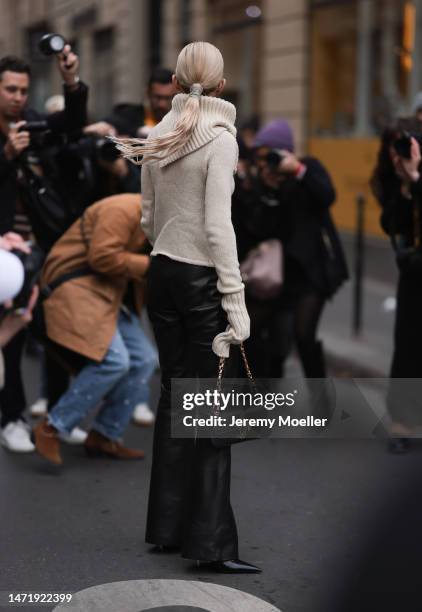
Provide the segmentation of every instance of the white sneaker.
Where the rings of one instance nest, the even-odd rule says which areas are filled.
[[[153,424],[155,420],[155,416],[149,406],[145,402],[140,404],[136,405],[132,416],[132,419],[135,424],[142,426],[149,426]]]
[[[73,445],[83,445],[88,435],[87,432],[78,427],[74,427],[69,434],[59,433],[58,436],[60,440],[68,444]]]
[[[29,410],[31,415],[32,416],[36,417],[40,416],[44,416],[47,414],[48,400],[45,398],[39,398],[35,403],[31,405]]]
[[[22,453],[27,453],[35,451],[35,447],[30,438],[30,432],[27,425],[22,421],[9,422],[0,432],[0,442],[4,447],[13,452]]]

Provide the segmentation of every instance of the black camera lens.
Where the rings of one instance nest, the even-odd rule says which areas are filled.
[[[270,151],[266,156],[265,160],[266,160],[267,164],[273,167],[277,167],[282,159],[280,154],[276,151]]]
[[[50,55],[57,54],[62,52],[66,43],[64,38],[60,34],[50,33],[43,36],[39,42],[39,48],[42,54],[46,55]]]
[[[265,156],[265,160],[269,167],[274,170],[279,168],[280,163],[284,157],[283,153],[279,150],[273,149]]]
[[[101,139],[96,140],[96,147],[98,155],[103,161],[108,162],[114,162],[121,156],[119,151],[113,142],[109,140],[104,138],[99,138]]]
[[[13,301],[13,311],[18,312],[23,311],[27,306],[30,299],[33,288],[38,281],[45,256],[39,247],[35,245],[31,247],[31,252],[28,254],[18,250],[12,250],[12,253],[18,257],[24,266],[24,282],[20,291]]]
[[[411,159],[411,139],[412,137],[410,133],[405,131],[393,142],[393,146],[397,154],[401,157],[405,159]]]
[[[412,139],[416,140],[417,144],[418,144],[420,149],[422,149],[422,135],[420,131],[413,131],[409,132],[403,129],[397,136],[393,142],[392,145],[398,155],[404,159],[411,159],[412,155]]]

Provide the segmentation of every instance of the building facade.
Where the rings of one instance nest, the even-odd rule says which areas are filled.
[[[13,53],[25,56],[34,67],[33,100],[38,105],[61,86],[52,67],[52,59],[42,57],[36,45],[43,32],[54,31],[60,33],[74,45],[81,58],[81,75],[91,86],[90,109],[93,117],[100,117],[108,105],[122,101],[140,101],[150,68],[157,65],[174,66],[180,48],[190,40],[207,39],[221,47],[225,58],[228,83],[227,95],[238,105],[240,121],[258,113],[263,120],[282,114],[292,120],[299,144],[304,145],[306,118],[307,4],[307,0],[256,0],[255,6],[246,0],[90,0],[0,0],[0,55]]]
[[[239,124],[256,115],[264,122],[281,115],[291,121],[299,153],[311,152],[321,158],[333,175],[339,193],[334,215],[342,228],[353,230],[355,222],[355,200],[358,192],[367,196],[367,231],[379,235],[377,204],[370,197],[368,181],[374,165],[382,127],[396,115],[410,113],[413,97],[422,87],[421,55],[422,25],[422,0],[0,0],[0,55],[15,53],[30,59],[34,71],[32,101],[39,108],[46,98],[60,90],[60,83],[51,58],[44,58],[38,51],[37,43],[43,33],[53,30],[61,34],[74,45],[81,59],[81,76],[91,86],[90,113],[92,119],[104,117],[115,102],[138,102],[142,97],[151,67],[159,65],[173,67],[180,48],[189,41],[205,39],[217,45],[225,56],[227,84],[226,96],[237,105]]]

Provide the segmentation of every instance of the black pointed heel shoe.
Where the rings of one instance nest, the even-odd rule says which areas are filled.
[[[262,569],[258,567],[238,559],[221,561],[205,562],[200,562],[197,566],[200,570],[205,570],[216,573],[233,574],[250,574],[261,573]]]

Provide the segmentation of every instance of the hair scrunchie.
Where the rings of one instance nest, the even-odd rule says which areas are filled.
[[[193,83],[190,87],[190,91],[189,95],[195,97],[195,96],[199,98],[201,95],[203,91],[203,86],[199,83]]]

